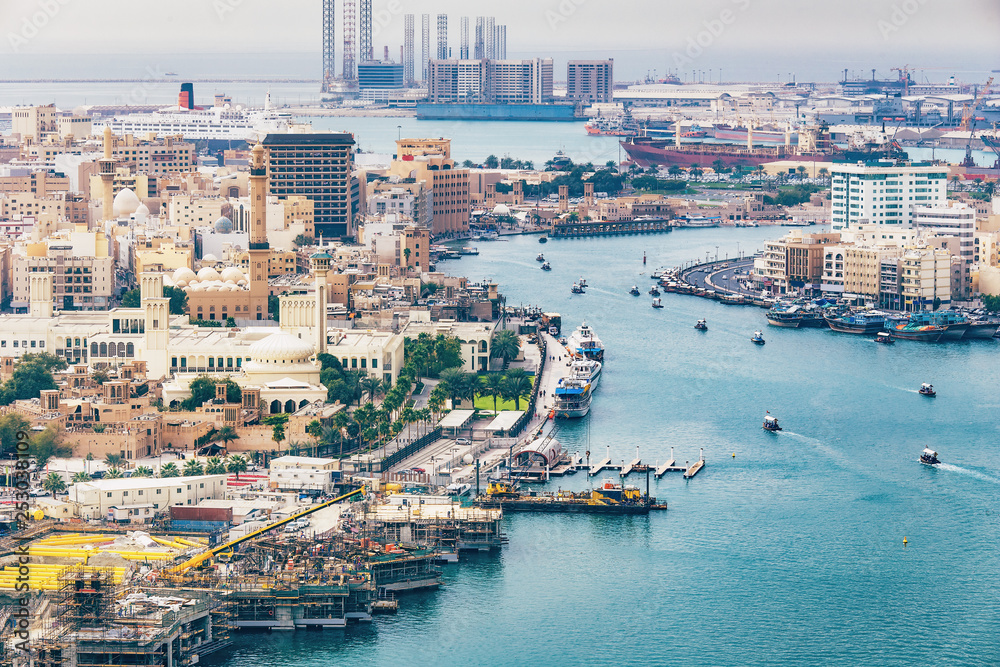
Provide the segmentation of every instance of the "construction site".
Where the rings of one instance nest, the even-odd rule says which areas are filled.
[[[328,501],[315,504],[264,527],[209,548],[205,535],[154,534],[55,522],[35,526],[27,549],[31,614],[29,658],[8,639],[0,664],[57,667],[128,665],[190,665],[230,644],[233,632],[334,628],[370,621],[375,613],[394,613],[399,607],[398,593],[438,587],[442,582],[441,563],[455,563],[461,551],[491,551],[504,544],[501,510],[470,507],[447,497],[368,494],[363,486]],[[5,540],[0,583],[6,611],[18,603],[17,582],[26,572],[14,552],[14,540]],[[335,513],[335,526],[322,532],[296,529],[307,517],[324,510]]]

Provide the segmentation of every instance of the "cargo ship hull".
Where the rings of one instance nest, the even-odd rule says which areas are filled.
[[[606,514],[611,515],[647,515],[652,507],[652,503],[630,504],[592,504],[584,501],[527,499],[512,499],[510,500],[493,500],[480,502],[479,506],[488,509],[501,509],[505,512],[578,513]]]
[[[760,147],[749,149],[729,144],[692,143],[678,147],[666,140],[653,140],[651,141],[624,141],[620,144],[632,161],[644,167],[659,166],[676,166],[689,167],[694,164],[703,167],[712,167],[715,160],[722,160],[726,166],[744,165],[751,166],[782,160],[793,160],[801,162],[815,162],[830,161],[833,157],[823,154],[798,154],[783,147]]]

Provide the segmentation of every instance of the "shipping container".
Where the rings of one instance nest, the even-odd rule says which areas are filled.
[[[174,505],[169,508],[171,520],[220,522],[224,522],[231,523],[233,519],[233,513],[232,508],[191,506],[181,505]]]

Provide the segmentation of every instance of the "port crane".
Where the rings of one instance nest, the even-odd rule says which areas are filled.
[[[987,80],[985,85],[979,91],[971,103],[963,105],[963,109],[961,121],[959,126],[961,130],[965,131],[970,129],[970,123],[972,122],[974,113],[976,108],[990,88],[995,78],[991,76]]]

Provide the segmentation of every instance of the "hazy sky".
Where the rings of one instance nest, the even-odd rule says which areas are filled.
[[[1000,0],[755,0],[512,0],[486,3],[463,0],[373,0],[376,57],[389,44],[391,57],[398,58],[403,36],[403,14],[416,13],[418,52],[421,13],[449,13],[449,42],[457,56],[460,16],[493,13],[499,23],[508,24],[508,56],[591,53],[594,57],[650,54],[660,68],[683,70],[734,67],[759,60],[770,69],[793,71],[802,63],[823,62],[835,73],[845,67],[879,67],[884,75],[889,66],[911,64],[923,68],[986,70],[1000,68]],[[320,53],[321,29],[321,0],[0,0],[0,70],[5,55],[76,53]],[[338,43],[342,8],[337,3]],[[437,20],[432,16],[432,41]]]

